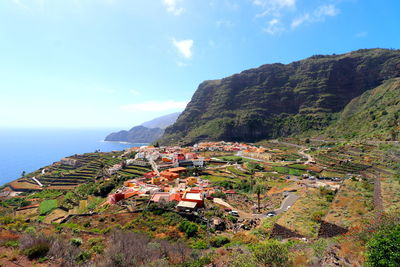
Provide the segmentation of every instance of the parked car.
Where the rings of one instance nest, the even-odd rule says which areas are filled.
[[[230,211],[229,214],[236,217],[239,217],[239,213],[236,211]]]
[[[269,212],[265,215],[268,217],[272,217],[277,215],[276,212],[272,211],[273,212]]]

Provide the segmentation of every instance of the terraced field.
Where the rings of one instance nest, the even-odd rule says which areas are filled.
[[[350,173],[354,174],[358,174],[371,166],[364,163],[362,158],[340,153],[328,151],[328,152],[317,153],[314,157],[318,164],[324,168],[328,171],[332,172],[336,172],[345,174]]]
[[[128,166],[122,170],[118,171],[118,174],[122,176],[129,177],[136,177],[141,176],[146,173],[152,170],[149,168],[142,167],[136,166]]]

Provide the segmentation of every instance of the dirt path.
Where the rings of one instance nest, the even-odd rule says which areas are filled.
[[[381,191],[381,186],[380,175],[378,174],[379,175],[375,175],[374,184],[374,194],[373,198],[374,202],[374,206],[378,216],[380,217],[380,216],[383,212],[384,211],[382,198]]]
[[[303,156],[307,158],[307,161],[303,164],[308,164],[313,163],[315,162],[314,158],[309,154],[304,152],[308,149],[302,149],[301,151],[300,149],[298,153]]]

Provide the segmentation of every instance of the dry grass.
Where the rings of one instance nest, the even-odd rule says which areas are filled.
[[[397,180],[393,177],[382,177],[381,180],[381,191],[383,203],[384,210],[389,213],[391,212],[398,211],[400,208],[400,181]]]
[[[327,202],[326,198],[320,195],[319,189],[310,188],[299,192],[300,198],[296,202],[289,210],[285,212],[277,222],[280,225],[307,237],[316,237],[318,234],[320,223],[314,219],[316,213],[324,214],[328,211],[329,207],[329,202]]]
[[[346,180],[340,189],[336,196],[331,205],[328,213],[325,218],[325,221],[334,224],[344,227],[354,227],[361,226],[366,217],[373,209],[373,192],[363,187],[361,183],[356,181]]]

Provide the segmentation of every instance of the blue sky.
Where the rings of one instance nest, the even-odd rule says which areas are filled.
[[[400,1],[392,0],[187,0],[1,0],[0,8],[0,127],[82,127],[127,128],[158,116],[183,109],[202,80],[218,79],[263,64],[278,62],[287,63],[316,54],[342,53],[362,48],[400,48]]]

